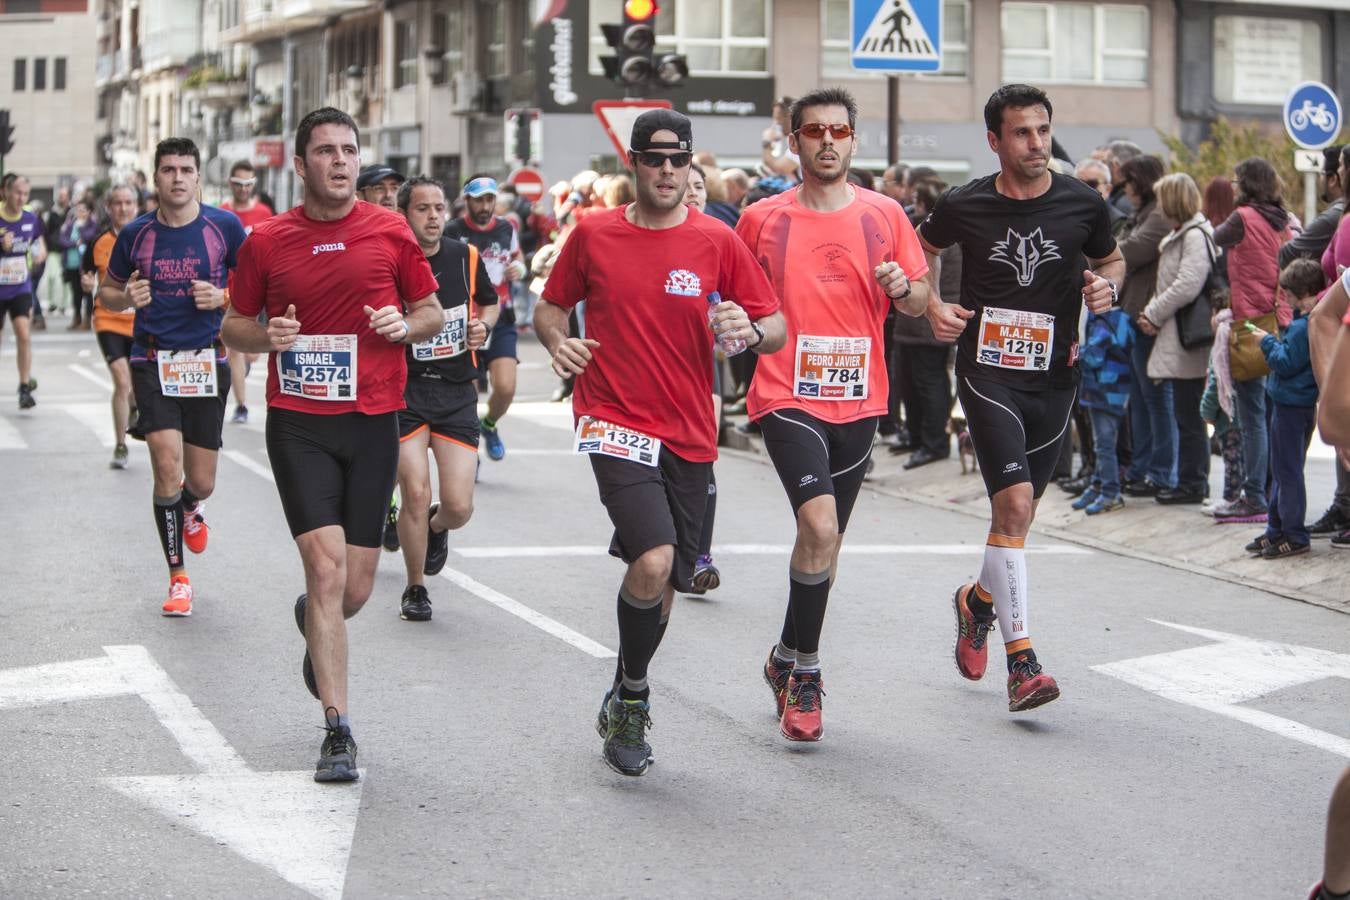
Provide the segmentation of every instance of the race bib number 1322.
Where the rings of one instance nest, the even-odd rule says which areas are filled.
[[[654,467],[658,465],[661,443],[659,439],[632,429],[583,415],[577,423],[574,447],[576,453],[599,454],[632,461]]]

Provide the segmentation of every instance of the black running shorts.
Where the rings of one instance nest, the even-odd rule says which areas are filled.
[[[699,544],[713,464],[685,461],[663,446],[656,467],[597,454],[590,457],[601,500],[615,528],[609,552],[629,564],[653,547],[674,545],[674,562],[669,582],[678,592],[692,591],[691,581],[699,550]]]
[[[266,426],[266,447],[283,508],[292,536],[298,536],[321,527],[336,525],[343,528],[348,545],[373,548],[381,546],[385,519],[396,480],[399,449],[397,412],[369,415],[354,412],[334,415],[313,414],[269,407]]]
[[[34,299],[30,293],[7,299],[0,300],[0,327],[2,327],[6,313],[11,320],[23,317],[31,317]]]
[[[1019,483],[1031,483],[1034,497],[1039,498],[1051,479],[1060,455],[1063,440],[1069,439],[1069,423],[1077,396],[1077,387],[1030,390],[1017,389],[997,382],[962,375],[958,380],[958,396],[967,419],[971,440],[989,496]]]
[[[474,382],[455,382],[410,374],[405,390],[407,408],[398,412],[400,441],[429,429],[432,436],[477,452],[479,439],[479,421],[477,413],[477,390]]]
[[[879,417],[869,417],[842,424],[823,422],[798,409],[782,409],[771,412],[757,420],[761,427],[766,451],[770,457],[787,494],[795,515],[803,504],[817,496],[832,495],[835,499],[839,533],[844,534],[866,472]]]
[[[184,398],[165,396],[162,392],[157,364],[153,360],[131,363],[134,404],[139,411],[136,427],[137,435],[143,435],[162,430],[180,430],[184,443],[214,451],[221,449],[224,416],[231,383],[228,365],[216,362],[217,392],[216,397]]]
[[[118,359],[130,357],[133,341],[132,337],[109,331],[98,331],[95,336],[106,363],[110,364]]]

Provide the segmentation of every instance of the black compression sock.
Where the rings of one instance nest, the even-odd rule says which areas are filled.
[[[620,686],[620,697],[625,700],[646,699],[649,693],[647,686],[647,669],[659,640],[661,611],[661,595],[648,600],[635,597],[625,589],[621,589],[618,596],[617,614],[620,637],[620,644],[623,649],[623,668]]]
[[[190,510],[197,506],[200,501],[190,490],[185,483],[181,489],[182,506],[185,511]]]
[[[829,570],[817,573],[806,573],[790,568],[789,597],[789,612],[793,621],[796,640],[794,647],[799,654],[817,654],[830,589]]]
[[[182,544],[184,515],[181,495],[177,494],[171,497],[153,497],[153,504],[156,531],[159,535],[166,562],[171,570],[182,568],[183,564]]]

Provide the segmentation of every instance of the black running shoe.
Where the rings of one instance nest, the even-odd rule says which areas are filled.
[[[395,503],[391,502],[385,522],[382,541],[384,549],[389,552],[397,552],[400,548],[400,542],[397,529],[399,506]]]
[[[438,575],[446,563],[448,556],[448,530],[437,532],[431,525],[431,520],[438,513],[439,503],[433,503],[430,507],[428,515],[427,547],[424,564],[424,574],[429,576]]]
[[[645,739],[646,730],[651,726],[648,701],[638,700],[623,700],[616,695],[610,698],[607,710],[608,728],[603,749],[604,760],[611,769],[623,775],[632,776],[643,776],[652,760],[651,748]]]
[[[427,590],[423,585],[409,585],[404,591],[401,601],[401,619],[409,621],[429,621],[432,617],[432,609]]]
[[[600,709],[597,715],[596,724],[597,733],[603,738],[607,738],[609,724],[608,709],[610,701],[614,693],[614,689],[610,689],[604,695]]]
[[[325,709],[326,735],[321,747],[321,751],[314,777],[315,782],[348,782],[358,780],[359,774],[356,764],[357,746],[348,727],[339,725],[337,711],[333,706]]]
[[[320,698],[310,655],[307,646],[305,652],[302,664],[302,674],[306,687],[316,700]],[[305,614],[307,599],[307,594],[302,593],[297,599],[294,609],[295,620],[300,633],[305,637]]]
[[[35,406],[36,402],[32,395],[32,390],[27,383],[19,385],[18,392],[18,405],[20,409],[29,409]]]

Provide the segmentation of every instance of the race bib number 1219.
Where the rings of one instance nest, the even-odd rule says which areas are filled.
[[[1006,369],[1031,372],[1048,371],[1053,345],[1055,318],[1048,314],[992,307],[985,307],[980,322],[977,358],[979,363]]]

